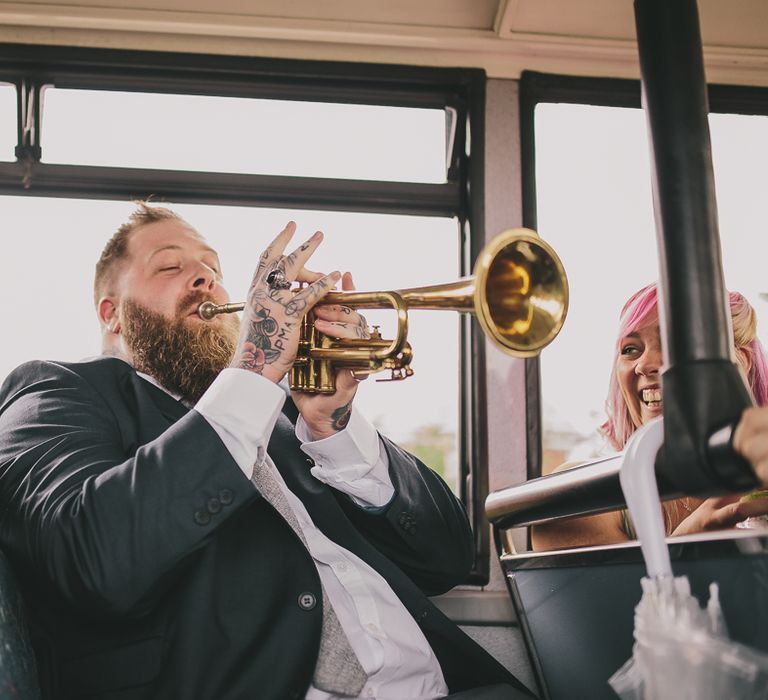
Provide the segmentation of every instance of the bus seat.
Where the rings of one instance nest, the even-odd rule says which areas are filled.
[[[501,561],[542,697],[551,700],[586,698],[593,700],[615,700],[616,696],[606,681],[632,654],[635,607],[641,596],[640,578],[646,574],[638,543],[552,552],[502,555]],[[709,583],[717,581],[726,624],[731,638],[768,653],[768,532],[750,531],[725,531],[668,540],[675,576],[688,576],[692,591],[702,604],[709,598]]]

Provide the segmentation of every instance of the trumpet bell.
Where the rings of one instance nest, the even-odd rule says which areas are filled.
[[[484,332],[503,352],[519,357],[531,357],[536,355],[559,334],[567,314],[569,298],[567,277],[562,263],[554,250],[531,229],[518,228],[502,232],[485,247],[477,260],[474,272],[474,311]]]

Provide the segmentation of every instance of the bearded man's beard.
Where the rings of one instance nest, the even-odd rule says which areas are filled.
[[[186,296],[178,303],[174,320],[170,320],[131,299],[125,301],[123,307],[122,329],[125,341],[132,354],[134,368],[153,377],[158,383],[190,404],[195,404],[207,389],[222,369],[228,366],[234,353],[239,334],[239,321],[235,315],[223,315],[218,322],[200,323],[191,326],[186,319],[192,307],[209,299],[204,295],[194,292]]]

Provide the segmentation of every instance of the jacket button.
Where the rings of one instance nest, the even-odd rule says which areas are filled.
[[[212,497],[208,499],[206,506],[207,510],[210,514],[214,514],[218,513],[221,509],[222,505],[220,500],[216,497]]]
[[[205,510],[199,509],[194,514],[194,522],[202,527],[210,523],[210,514]]]
[[[309,592],[302,592],[298,597],[298,603],[301,608],[308,611],[313,609],[316,605],[317,602],[316,597],[313,593]]]
[[[223,505],[228,505],[232,503],[234,496],[233,492],[229,489],[221,489],[218,494],[219,500]]]
[[[411,525],[407,530],[407,533],[412,536],[416,534],[417,533],[417,529],[415,525]]]
[[[310,467],[315,466],[315,462],[311,457],[307,457],[305,461]]]

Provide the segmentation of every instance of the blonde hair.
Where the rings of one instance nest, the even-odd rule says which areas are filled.
[[[151,206],[145,201],[135,201],[137,208],[130,215],[127,222],[123,223],[107,242],[96,265],[94,283],[94,304],[98,305],[99,300],[113,284],[122,265],[128,258],[128,245],[131,234],[140,227],[163,220],[176,220],[186,223],[180,216],[168,208],[157,206]]]

